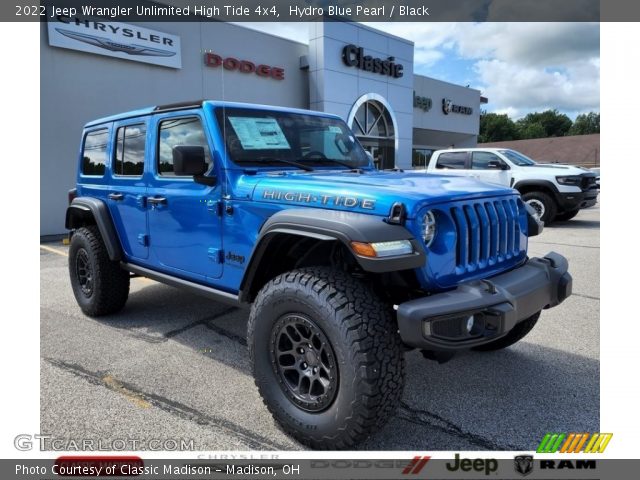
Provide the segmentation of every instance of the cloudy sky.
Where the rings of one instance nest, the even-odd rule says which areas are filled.
[[[489,98],[488,111],[507,113],[515,119],[529,112],[556,108],[573,118],[580,113],[599,110],[600,70],[600,24],[576,23],[397,23],[374,23],[369,26],[412,40],[415,44],[414,72],[478,89]],[[306,43],[308,42],[308,25],[303,23],[253,23],[245,26]]]

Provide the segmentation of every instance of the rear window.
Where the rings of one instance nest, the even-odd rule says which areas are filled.
[[[82,166],[81,170],[83,175],[89,175],[100,176],[104,175],[107,158],[108,132],[107,128],[90,132],[86,134],[84,142],[82,158]]]
[[[465,161],[467,156],[467,152],[447,152],[449,153],[444,153],[439,156],[436,164],[436,168],[441,169],[465,169]]]

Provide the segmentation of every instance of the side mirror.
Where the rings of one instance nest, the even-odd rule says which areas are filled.
[[[372,165],[375,161],[373,155],[369,150],[365,150],[365,152],[367,156],[371,163]]]
[[[490,160],[487,164],[487,169],[507,170],[509,169],[508,165],[498,160]]]
[[[172,150],[174,172],[176,176],[198,176],[203,174],[206,172],[207,166],[205,159],[205,154],[204,147],[200,146],[175,146]]]
[[[205,176],[204,174],[207,170],[207,166],[204,147],[200,146],[175,146],[172,150],[174,169],[175,176],[192,176],[194,182],[209,186],[214,186],[217,180],[215,176]]]

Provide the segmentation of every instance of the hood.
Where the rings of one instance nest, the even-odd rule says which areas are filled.
[[[561,164],[535,164],[535,165],[520,167],[526,169],[534,169],[537,171],[543,171],[545,170],[554,174],[563,175],[580,175],[586,173],[590,173],[590,170],[577,166]]]
[[[459,200],[510,195],[514,193],[512,189],[463,177],[407,172],[366,171],[362,173],[331,171],[297,172],[286,171],[275,174],[264,174],[243,178],[244,187],[254,184],[250,197],[255,201],[329,209],[354,211],[387,216],[394,202],[401,202],[405,204],[409,218],[415,217],[417,211],[424,206]]]

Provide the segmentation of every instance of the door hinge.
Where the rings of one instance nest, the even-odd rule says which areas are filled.
[[[223,202],[220,200],[209,200],[207,203],[207,210],[221,217],[223,212]]]
[[[149,236],[146,234],[138,234],[137,239],[139,244],[146,247],[149,243]]]
[[[218,248],[217,248],[212,247],[208,249],[208,257],[217,264],[222,264],[224,259],[223,252],[223,250]]]

